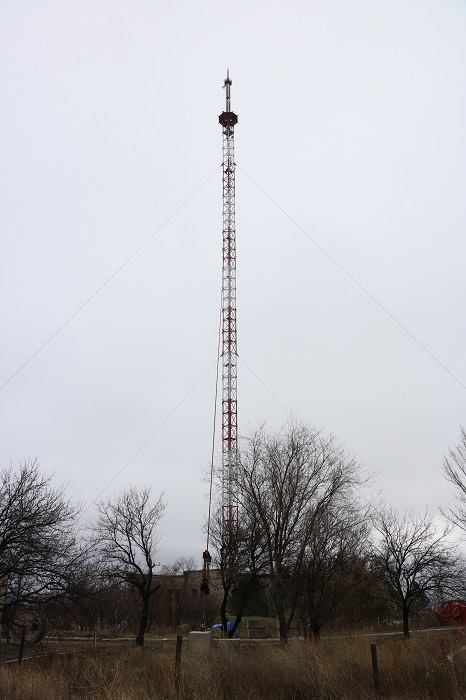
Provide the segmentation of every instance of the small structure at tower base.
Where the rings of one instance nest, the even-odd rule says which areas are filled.
[[[203,654],[207,653],[210,647],[212,634],[210,630],[206,631],[193,631],[189,632],[188,640],[189,644],[189,651],[195,653],[199,653]]]

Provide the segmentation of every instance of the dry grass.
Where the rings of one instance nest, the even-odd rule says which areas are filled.
[[[218,700],[223,698],[300,700],[306,698],[329,700],[375,698],[372,683],[369,641],[361,639],[324,642],[319,645],[295,643],[285,650],[272,647],[256,649],[212,649],[206,657],[195,657],[186,652],[183,656],[181,685],[179,697],[192,700]],[[176,699],[173,653],[122,648],[111,650],[81,651],[68,656],[56,656],[43,660],[29,661],[20,666],[6,665],[0,666],[0,697],[5,700],[65,700],[77,698],[123,700]],[[441,700],[453,700],[466,697],[466,647],[464,639],[453,637],[440,639],[420,638],[406,642],[389,640],[379,644],[380,671],[383,697],[399,700],[433,698]]]

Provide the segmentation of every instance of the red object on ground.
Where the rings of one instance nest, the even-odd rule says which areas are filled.
[[[466,625],[466,601],[460,600],[453,600],[445,602],[437,611],[437,616],[440,622],[451,626],[456,625]]]

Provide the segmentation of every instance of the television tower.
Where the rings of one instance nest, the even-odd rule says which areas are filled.
[[[236,303],[236,241],[235,218],[235,170],[234,147],[234,128],[238,121],[238,117],[231,109],[231,88],[232,82],[227,71],[224,87],[226,95],[226,109],[219,117],[223,135],[223,179],[222,284],[221,333],[222,384],[222,515],[223,537],[227,539],[230,533],[237,528],[238,520],[238,508],[236,483],[238,450],[237,417],[237,326]]]
[[[222,520],[221,525],[223,542],[227,544],[238,525],[238,506],[236,482],[238,453],[237,414],[237,328],[236,305],[236,254],[234,130],[239,118],[231,109],[231,82],[228,71],[224,84],[226,99],[226,110],[218,117],[222,128],[223,142],[222,182],[223,186],[222,267],[222,281],[220,353],[222,368],[222,424],[221,428],[222,448],[222,482],[221,505]],[[207,546],[203,553],[203,573],[200,589],[206,596],[209,592],[209,572],[212,559],[209,550],[213,463],[214,454],[212,445],[211,481],[209,500],[209,511],[207,533]]]

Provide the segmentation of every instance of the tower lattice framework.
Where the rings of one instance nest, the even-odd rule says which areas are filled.
[[[223,182],[222,277],[221,344],[222,370],[222,516],[224,536],[237,527],[238,517],[238,506],[236,485],[238,453],[237,388],[237,321],[236,298],[236,249],[234,128],[238,121],[238,117],[231,109],[231,82],[228,71],[224,84],[226,95],[226,109],[219,117],[223,135]]]

